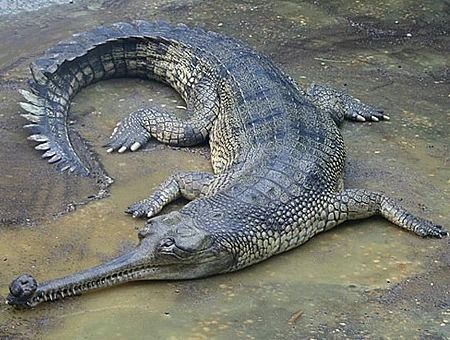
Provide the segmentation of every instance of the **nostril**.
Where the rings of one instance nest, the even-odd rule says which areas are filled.
[[[17,297],[25,297],[25,298],[30,296],[33,295],[37,288],[37,283],[35,279],[31,276],[29,275],[22,275],[17,278],[10,284],[9,289],[12,296]]]

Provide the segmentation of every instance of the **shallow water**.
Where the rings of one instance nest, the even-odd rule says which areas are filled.
[[[95,1],[53,6],[31,12],[4,15],[0,28],[0,58],[0,139],[2,143],[0,169],[0,295],[6,296],[10,280],[26,271],[41,280],[57,277],[95,265],[132,247],[137,240],[136,231],[144,223],[124,215],[123,210],[132,202],[143,197],[175,169],[211,170],[207,147],[173,148],[152,143],[141,152],[109,155],[102,147],[118,119],[146,104],[174,108],[183,103],[172,90],[159,84],[135,80],[113,80],[99,83],[78,94],[72,107],[75,126],[92,145],[110,175],[115,178],[110,197],[79,206],[73,212],[61,214],[69,203],[82,201],[97,191],[91,181],[57,173],[28,143],[19,112],[17,89],[28,76],[27,64],[46,48],[75,32],[103,23],[135,18],[160,19],[203,26],[238,38],[270,56],[301,84],[326,83],[347,90],[364,101],[384,108],[391,117],[391,122],[360,124],[346,123],[342,128],[348,151],[346,186],[375,189],[402,199],[406,207],[443,225],[450,226],[450,137],[448,66],[448,18],[444,1],[413,2],[404,0],[371,2],[331,1],[321,4],[305,1],[264,2],[159,1],[151,4],[140,1]],[[144,282],[128,284],[56,303],[42,305],[32,311],[17,311],[5,306],[0,307],[0,337],[97,339],[102,338],[276,338],[450,338],[450,260],[448,240],[424,240],[394,227],[379,217],[344,225],[317,237],[301,247],[237,273],[199,280],[178,282]],[[178,209],[183,202],[178,202],[167,209]]]

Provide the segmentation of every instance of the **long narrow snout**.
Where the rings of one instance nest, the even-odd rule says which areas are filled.
[[[139,233],[139,243],[135,248],[124,254],[93,268],[61,278],[38,284],[31,275],[23,275],[15,279],[10,285],[10,292],[6,300],[8,304],[21,308],[33,307],[42,302],[56,300],[71,296],[78,295],[91,290],[108,287],[126,282],[140,280],[166,280],[198,278],[229,271],[234,261],[234,256],[226,247],[222,247],[220,242],[216,242],[209,232],[196,226],[191,217],[177,213],[172,213],[167,215],[156,217],[150,221],[146,225]]]
[[[135,248],[127,253],[95,267],[61,278],[38,284],[32,276],[28,275],[19,276],[11,283],[9,288],[10,292],[5,303],[18,308],[28,308],[33,307],[43,302],[56,300],[71,296],[79,295],[85,292],[96,289],[108,287],[131,281],[144,280],[167,280],[190,279],[204,277],[224,272],[229,271],[234,260],[233,256],[228,251],[214,247],[204,249],[202,243],[199,251],[186,251],[186,248],[178,248],[173,245],[173,252],[169,253],[166,249],[162,248],[160,239],[141,236],[141,241]],[[167,245],[167,239],[162,244]],[[196,233],[193,237],[197,237]]]
[[[149,250],[148,246],[145,242],[141,242],[136,248],[125,254],[117,257],[108,262],[81,272],[54,280],[38,284],[32,276],[28,275],[22,275],[17,278],[11,283],[9,288],[10,292],[6,300],[7,304],[21,308],[33,307],[42,302],[55,300],[76,295],[92,290],[112,286],[130,281],[146,279],[158,279],[158,265]]]

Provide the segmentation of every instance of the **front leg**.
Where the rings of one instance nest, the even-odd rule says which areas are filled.
[[[344,92],[325,86],[313,84],[308,89],[306,93],[315,106],[324,111],[328,112],[335,122],[338,124],[342,123],[344,119],[362,122],[369,121],[389,120],[389,116],[383,114],[383,111],[363,103],[359,100],[350,96]]]
[[[150,218],[160,212],[164,206],[178,198],[183,197],[190,200],[200,197],[205,194],[214,176],[211,174],[203,172],[177,172],[172,175],[154,190],[148,198],[137,202],[132,205],[125,211],[135,217],[146,216]]]

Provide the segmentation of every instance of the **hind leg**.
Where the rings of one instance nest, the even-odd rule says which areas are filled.
[[[429,237],[442,238],[449,234],[439,225],[437,225],[428,220],[416,216],[407,211],[392,199],[380,193],[368,191],[360,189],[349,189],[338,194],[330,205],[328,219],[326,223],[326,229],[329,229],[338,224],[347,220],[360,219],[376,215],[380,215],[399,227],[409,230],[422,237]]]
[[[163,143],[179,146],[189,146],[199,144],[205,140],[208,135],[213,119],[209,120],[205,119],[201,121],[195,119],[183,120],[168,112],[151,108],[135,111],[118,123],[109,141],[106,145],[108,153],[117,150],[120,154],[128,149],[135,151],[148,142],[152,137]]]
[[[189,146],[196,145],[202,142],[206,139],[218,113],[219,107],[219,100],[217,94],[217,88],[212,85],[209,78],[205,75],[195,86],[191,91],[188,97],[187,104],[187,112],[189,119],[180,119],[173,114],[164,110],[152,108],[142,109],[134,112],[119,122],[112,135],[110,141],[106,146],[108,153],[117,150],[121,153],[129,149],[134,152],[147,142],[150,138],[154,138],[161,142],[172,145],[181,146]]]
[[[313,84],[308,89],[306,93],[312,102],[319,108],[329,113],[333,120],[338,124],[342,123],[344,119],[362,122],[369,121],[389,120],[389,116],[383,114],[383,111],[365,104],[343,92],[335,89],[320,85]]]

